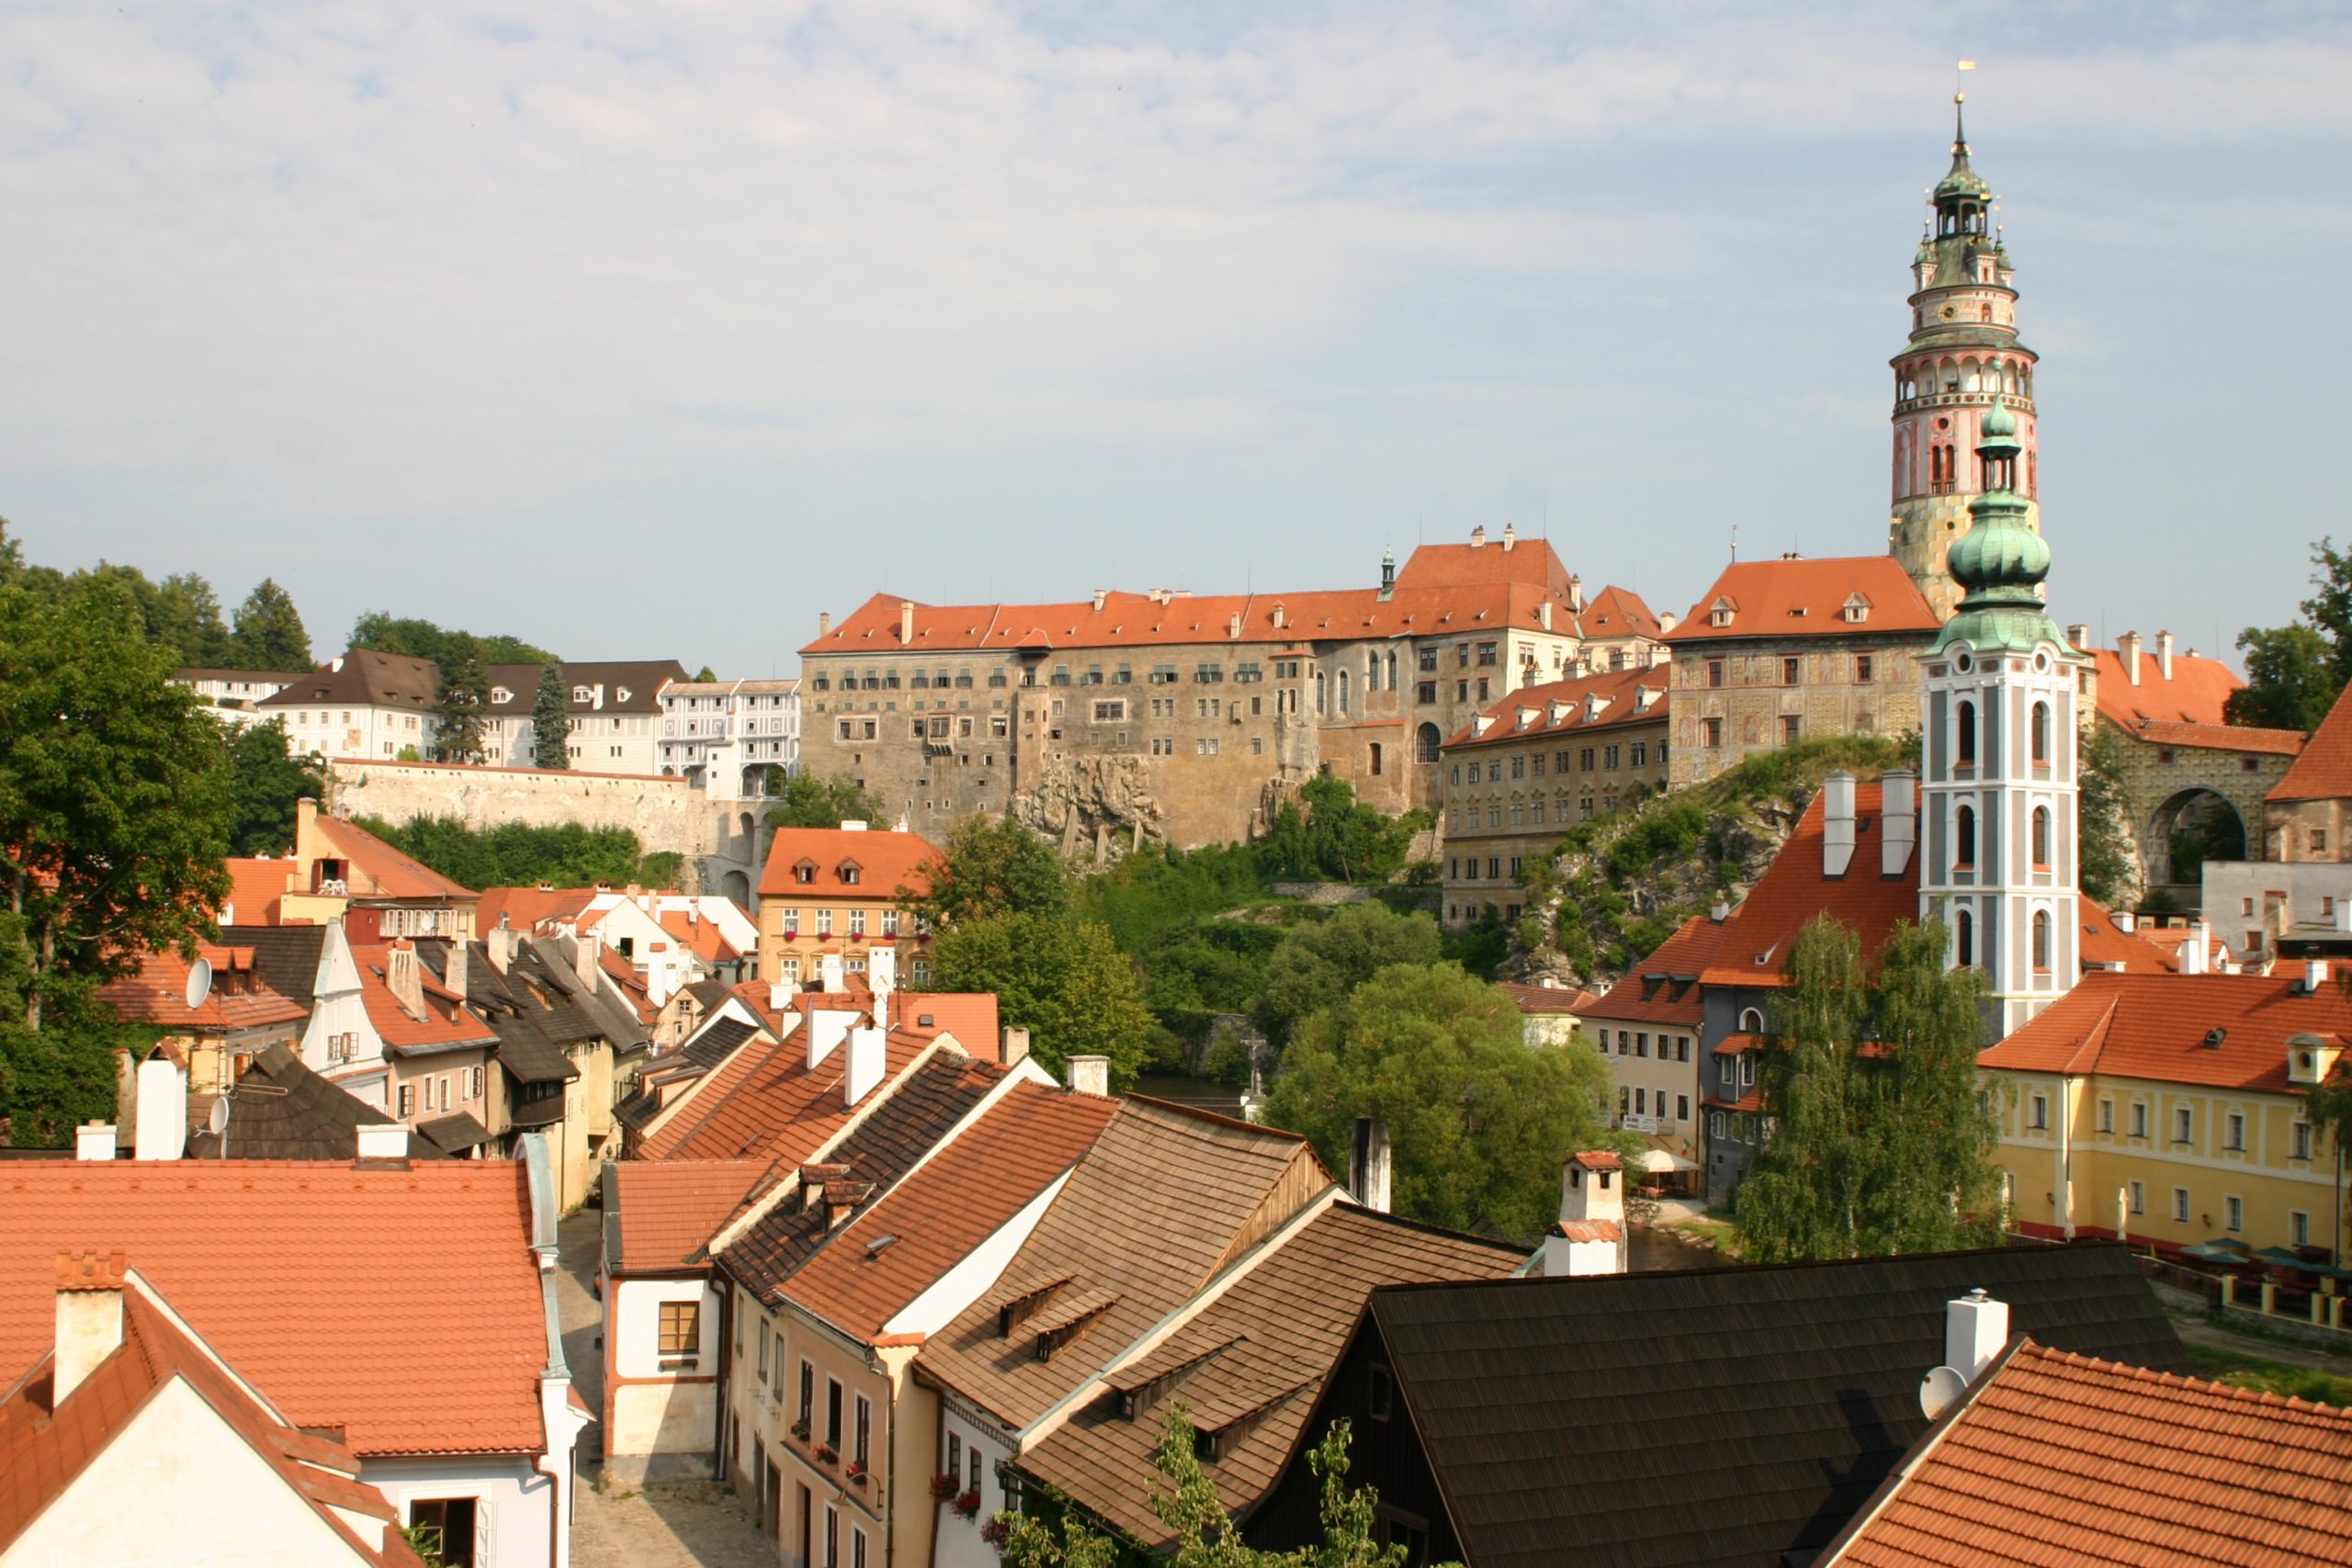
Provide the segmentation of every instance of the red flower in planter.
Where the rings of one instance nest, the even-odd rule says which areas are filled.
[[[837,1458],[836,1450],[828,1444],[819,1443],[814,1450],[814,1456],[819,1461],[829,1464],[834,1462]]]
[[[979,1506],[980,1498],[978,1490],[975,1488],[965,1491],[955,1499],[955,1506],[957,1513],[965,1517],[968,1518],[976,1515]]]
[[[854,1461],[846,1467],[845,1473],[854,1484],[863,1485],[866,1483],[868,1472],[867,1466],[861,1462]]]
[[[983,1523],[979,1530],[980,1539],[1001,1551],[1009,1535],[1009,1526],[1001,1517],[996,1517]]]
[[[930,1495],[934,1502],[944,1502],[955,1497],[959,1489],[959,1477],[946,1472],[939,1472],[932,1476],[929,1483]]]

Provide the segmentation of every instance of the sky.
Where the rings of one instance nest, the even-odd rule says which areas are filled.
[[[516,635],[575,659],[673,658],[730,676],[791,673],[818,621],[881,592],[935,604],[1080,598],[1097,587],[1298,590],[1376,583],[1382,552],[1504,525],[1547,536],[1573,571],[1684,611],[1730,554],[1876,554],[1886,544],[1889,397],[1926,190],[1948,167],[1954,61],[1965,55],[1973,162],[1998,192],[2037,381],[2052,612],[2104,637],[2164,628],[2206,652],[2296,613],[2313,538],[2347,530],[2341,472],[2351,332],[2338,276],[2352,233],[2352,8],[2323,4],[1611,5],[771,3],[51,6],[12,0],[0,24],[0,515],[34,561],[203,571],[232,605],[266,574],[290,589],[323,658],[368,609]]]

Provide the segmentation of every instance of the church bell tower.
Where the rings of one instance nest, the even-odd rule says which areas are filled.
[[[2037,355],[2018,340],[2010,259],[1993,219],[1990,186],[1973,169],[1957,94],[1951,167],[1931,194],[1932,210],[1914,260],[1911,334],[1905,348],[1894,358],[1892,509],[1888,546],[1942,620],[1955,614],[1962,592],[1945,570],[1950,551],[1970,526],[1970,502],[1991,488],[1977,453],[1984,417],[1998,403],[2016,419],[2020,457],[2013,492],[2026,502],[2024,527],[2039,533],[2037,439],[2031,382]]]

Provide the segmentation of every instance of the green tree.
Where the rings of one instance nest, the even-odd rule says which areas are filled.
[[[1196,1432],[1180,1401],[1166,1416],[1154,1463],[1167,1484],[1154,1489],[1149,1499],[1154,1512],[1173,1536],[1170,1568],[1402,1568],[1408,1552],[1402,1544],[1384,1546],[1374,1540],[1377,1496],[1374,1489],[1348,1486],[1351,1431],[1347,1420],[1336,1420],[1308,1455],[1310,1470],[1319,1482],[1320,1540],[1296,1551],[1276,1552],[1246,1546],[1196,1454]],[[1119,1543],[1091,1528],[1075,1509],[1065,1509],[1057,1524],[1027,1513],[999,1513],[994,1522],[1004,1532],[1001,1551],[1008,1568],[1112,1568],[1124,1559]]]
[[[240,856],[288,853],[293,847],[299,800],[322,798],[324,780],[321,769],[309,758],[292,758],[281,721],[248,725],[230,738],[227,748],[231,776],[230,853]]]
[[[697,683],[715,683],[718,679],[709,665],[706,664],[699,669],[694,679]]]
[[[233,639],[223,620],[222,607],[212,586],[199,574],[185,573],[166,577],[158,586],[147,626],[150,638],[173,649],[180,665],[208,668],[232,667],[237,655]]]
[[[273,579],[265,578],[249,594],[235,613],[231,642],[238,668],[262,671],[304,671],[312,668],[310,640],[291,598]]]
[[[942,991],[993,991],[1004,1023],[1031,1030],[1033,1052],[1046,1067],[1059,1070],[1070,1055],[1095,1054],[1109,1057],[1114,1087],[1127,1086],[1146,1063],[1151,1018],[1142,1000],[1142,985],[1135,962],[1118,949],[1104,927],[1061,914],[1010,910],[967,918],[938,931],[931,944],[935,987]]]
[[[489,692],[486,673],[472,637],[460,636],[447,646],[447,657],[438,661],[440,680],[435,713],[435,749],[438,760],[464,763],[480,762],[483,750]]]
[[[542,663],[532,711],[535,763],[539,769],[557,770],[569,768],[568,737],[571,727],[569,712],[569,696],[560,665],[554,662]]]
[[[95,993],[106,980],[133,971],[146,953],[169,947],[190,953],[229,886],[222,862],[227,848],[228,771],[220,732],[187,690],[172,683],[176,654],[146,639],[135,596],[118,582],[88,579],[67,582],[53,600],[21,583],[0,589],[0,880],[6,884],[0,927],[0,1112],[16,1118],[22,1141],[112,1104],[111,1047],[122,1036]]]
[[[386,612],[369,612],[360,616],[353,627],[348,646],[446,663],[469,650],[483,663],[517,664],[560,663],[555,654],[507,634],[479,635],[444,628],[425,619],[393,616]]]
[[[933,869],[929,893],[917,897],[909,890],[908,907],[934,926],[947,926],[972,919],[1009,912],[1059,917],[1070,908],[1070,875],[1055,848],[1018,821],[975,813],[951,823],[939,863]]]
[[[2339,1064],[2324,1082],[2307,1092],[2304,1113],[2312,1125],[2324,1133],[2335,1155],[2335,1181],[2341,1189],[2348,1177],[2344,1152],[2352,1145],[2352,1070]],[[2331,1258],[2341,1265],[2344,1255],[2344,1236],[2340,1234],[2330,1238]],[[2339,978],[2339,987],[2352,996],[2352,975]],[[2352,1217],[2352,1206],[2339,1202],[2338,1213]]]
[[[2327,642],[2337,686],[2352,682],[2352,555],[2335,550],[2331,537],[2325,537],[2312,545],[2310,561],[2314,570],[2311,581],[2314,592],[2300,605],[2307,623]]]
[[[1855,932],[1825,914],[1802,931],[1787,963],[1789,983],[1773,1003],[1771,1032],[1758,1046],[1759,1098],[1774,1129],[1736,1193],[1736,1216],[1746,1257],[1766,1262],[1937,1251],[1996,1242],[2001,1233],[1997,1171],[1991,1161],[1998,1123],[1979,1086],[1975,1057],[1984,1035],[1982,975],[1974,969],[1945,969],[1946,933],[1941,924],[1898,924],[1884,945],[1875,975],[1865,972]]]
[[[2128,838],[2126,794],[2120,745],[2110,728],[2099,724],[2082,753],[2078,817],[2078,877],[2081,892],[2110,908],[2133,898],[2138,891],[2138,869]]]
[[[2346,681],[2326,638],[2308,626],[2293,625],[2273,628],[2246,627],[2236,639],[2247,671],[2247,684],[2229,695],[2224,715],[2232,724],[2310,731],[2316,728],[2342,690]]]
[[[1576,1150],[1627,1146],[1604,1122],[1608,1071],[1596,1052],[1526,1047],[1521,1016],[1506,992],[1450,964],[1388,966],[1298,1025],[1264,1111],[1268,1122],[1308,1135],[1330,1168],[1343,1168],[1354,1121],[1367,1115],[1386,1121],[1395,1152],[1394,1193],[1396,1212],[1424,1222],[1531,1241],[1557,1217],[1560,1162]]]
[[[1283,938],[1268,961],[1260,992],[1249,1009],[1253,1021],[1277,1049],[1287,1043],[1299,1021],[1335,1004],[1378,972],[1394,964],[1430,965],[1441,960],[1444,940],[1435,921],[1425,913],[1399,914],[1380,904],[1346,905],[1328,921],[1298,928]]]
[[[857,781],[846,775],[827,778],[797,771],[787,776],[770,772],[766,786],[771,795],[783,803],[768,808],[768,824],[777,828],[837,828],[845,820],[860,820],[876,824],[887,821],[887,808],[880,798],[865,791]]]
[[[568,887],[637,885],[653,887],[675,886],[681,858],[672,852],[646,854],[637,836],[623,827],[592,828],[574,823],[540,826],[514,823],[476,829],[458,817],[415,818],[398,825],[369,818],[355,818],[356,824],[445,876],[469,887],[528,886],[543,882]]]
[[[1419,813],[1395,818],[1357,801],[1351,787],[1344,779],[1318,776],[1303,784],[1295,798],[1283,801],[1262,846],[1271,870],[1280,876],[1349,881],[1385,881],[1404,866],[1413,833],[1425,822]]]

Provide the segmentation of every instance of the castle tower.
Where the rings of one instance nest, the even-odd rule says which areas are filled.
[[[1954,614],[1961,590],[1944,570],[1949,551],[1969,525],[1970,500],[1989,487],[1974,456],[1985,414],[1998,400],[2017,418],[2022,457],[2013,493],[2025,501],[2025,528],[2039,533],[2032,378],[2037,355],[2018,341],[2011,263],[1992,215],[1992,195],[1986,182],[1973,170],[1957,95],[1951,168],[1932,192],[1932,211],[1913,263],[1912,328],[1907,346],[1895,357],[1890,547],[1941,619]]]
[[[2048,546],[2031,528],[2031,503],[2014,490],[2023,449],[2018,417],[1997,403],[1984,412],[1975,452],[1986,487],[1968,503],[1973,524],[1948,551],[1948,570],[1966,594],[1923,661],[1925,699],[1922,795],[1921,919],[1939,920],[1950,931],[1949,961],[1984,970],[1995,1006],[1994,1025],[2004,1037],[2068,990],[2079,976],[2077,721],[2078,672],[2090,660],[2072,649],[2040,601],[2051,558]]]

